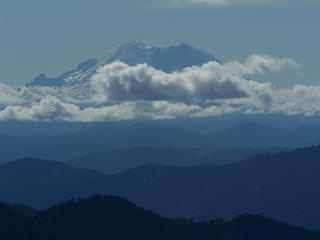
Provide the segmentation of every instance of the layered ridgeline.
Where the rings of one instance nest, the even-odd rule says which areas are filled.
[[[90,167],[88,160],[93,159],[102,163],[96,163],[97,167],[104,165],[104,159],[119,158],[124,162],[123,158],[127,149],[140,148],[140,150],[135,152],[134,156],[138,157],[144,154],[144,159],[131,161],[135,164],[124,165],[120,162],[116,170],[125,170],[146,163],[163,163],[171,165],[182,165],[187,166],[202,163],[218,163],[235,162],[262,152],[277,151],[283,147],[292,148],[316,145],[320,142],[320,126],[302,126],[290,131],[280,128],[254,122],[241,122],[227,129],[212,133],[209,127],[207,135],[202,135],[174,124],[157,121],[152,123],[122,122],[123,126],[116,123],[105,123],[84,125],[67,123],[34,123],[24,122],[4,124],[0,131],[7,134],[0,134],[1,151],[0,163],[21,158],[28,157],[51,159],[62,161],[74,161],[74,166],[85,166]],[[162,152],[161,148],[168,153],[168,159],[160,161],[150,157],[147,158],[148,152]],[[18,136],[8,135],[10,129],[25,129],[23,133]],[[117,171],[108,171],[105,166],[99,169],[107,173],[113,173]],[[66,132],[54,135],[52,131]],[[51,132],[46,130],[52,128]],[[19,135],[13,131],[14,135]],[[183,156],[184,161],[180,161]],[[194,161],[191,157],[195,156]]]
[[[227,165],[203,165],[191,167],[173,167],[157,165],[147,165],[116,175],[108,176],[93,170],[75,168],[59,162],[34,159],[25,159],[16,161],[0,166],[0,200],[10,203],[23,203],[39,209],[46,208],[60,201],[81,196],[87,196],[97,193],[118,195],[127,198],[142,207],[153,210],[167,217],[192,217],[199,220],[221,217],[231,217],[246,213],[259,214],[296,225],[319,229],[319,225],[320,177],[320,146],[287,152],[262,154],[238,163]]]
[[[199,223],[189,220],[171,220],[160,216],[150,211],[147,211],[122,198],[111,196],[94,195],[86,199],[72,200],[61,203],[43,211],[26,214],[26,213],[7,205],[0,204],[0,239],[21,240],[121,240],[133,239],[150,240],[148,239],[161,240],[165,239],[172,240],[182,239],[189,240],[205,240],[209,239],[224,240],[267,240],[271,239],[278,240],[313,240],[320,239],[320,233],[296,227],[259,216],[249,215],[241,215],[229,221],[225,221],[221,219],[208,222]]]
[[[139,43],[127,43],[122,45],[121,45],[107,53],[101,57],[88,60],[78,65],[77,69],[69,71],[55,78],[48,78],[45,74],[41,74],[28,84],[27,85],[28,87],[35,86],[43,86],[58,87],[84,83],[88,82],[92,76],[96,73],[99,68],[116,61],[121,61],[131,66],[145,63],[155,68],[168,73],[175,71],[184,69],[186,67],[199,66],[210,61],[219,61],[215,56],[184,43],[173,45],[166,47],[154,47]]]

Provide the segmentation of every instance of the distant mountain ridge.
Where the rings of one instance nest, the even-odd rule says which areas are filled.
[[[94,170],[76,169],[59,162],[30,158],[20,159],[0,166],[0,186],[1,190],[0,197],[0,201],[15,203],[24,203],[24,204],[39,208],[45,208],[58,202],[62,199],[74,198],[81,196],[88,196],[94,193],[100,192],[106,186],[108,186],[108,177]]]
[[[245,150],[262,152],[274,148],[290,148],[303,147],[320,144],[320,138],[317,133],[320,131],[320,126],[310,127],[302,127],[294,131],[289,131],[266,125],[250,122],[239,123],[230,128],[206,135],[200,135],[190,130],[179,127],[175,125],[164,125],[159,122],[154,124],[140,123],[135,123],[121,126],[111,123],[103,123],[87,125],[87,127],[74,125],[74,129],[70,128],[70,133],[59,134],[51,136],[22,136],[16,137],[5,134],[0,134],[0,142],[2,147],[0,158],[0,163],[6,162],[11,160],[23,158],[27,156],[31,157],[64,161],[69,161],[75,158],[94,153],[108,151],[148,146],[172,148],[184,152],[201,157],[219,152],[228,152],[236,150]],[[27,124],[15,125],[4,125],[16,129],[21,128],[30,129],[29,134],[34,129],[42,131],[41,125],[36,129],[38,125]],[[253,156],[254,154],[245,152],[244,156]],[[60,126],[62,132],[69,127]],[[231,162],[242,159],[232,157]],[[43,128],[48,128],[51,126],[46,124]]]
[[[176,166],[189,166],[196,165],[198,161],[196,157],[190,154],[171,148],[166,147],[162,147],[144,146],[146,147],[141,147],[126,149],[122,149],[110,151],[106,151],[85,155],[81,157],[76,158],[68,162],[70,164],[76,167],[92,169],[102,172],[106,174],[113,174],[120,173],[126,170],[138,167],[145,164],[156,163],[165,165]]]
[[[108,176],[93,170],[75,168],[58,162],[35,159],[23,159],[0,166],[0,199],[9,203],[19,203],[42,209],[69,198],[85,197],[96,193],[117,195],[123,197],[146,209],[150,209],[168,217],[192,217],[199,220],[221,217],[231,217],[245,213],[259,214],[292,224],[316,229],[320,228],[319,222],[320,180],[320,146],[316,146],[287,152],[260,154],[252,158],[237,163],[226,165],[202,165],[190,167],[174,167],[151,164],[142,166],[120,174]]]
[[[30,87],[35,86],[43,86],[58,87],[67,85],[80,84],[86,83],[96,72],[101,67],[116,61],[121,61],[131,66],[134,65],[145,63],[155,68],[168,73],[184,69],[185,67],[198,66],[210,61],[216,61],[220,62],[215,56],[199,49],[197,49],[185,43],[181,43],[165,47],[153,47],[146,44],[132,42],[123,44],[110,51],[103,56],[98,58],[90,59],[84,62],[80,63],[76,69],[66,72],[55,78],[49,78],[43,73],[38,76],[31,82],[26,85]]]
[[[158,164],[170,166],[194,166],[202,164],[228,164],[240,161],[254,156],[260,153],[268,152],[273,153],[286,151],[290,150],[286,148],[277,148],[254,150],[237,150],[221,152],[217,152],[200,157],[190,153],[173,148],[168,147],[142,146],[143,147],[126,148],[108,151],[104,151],[86,154],[66,162],[73,166],[81,168],[93,169],[106,174],[115,174],[127,171],[128,170],[139,167],[143,165],[154,164]]]

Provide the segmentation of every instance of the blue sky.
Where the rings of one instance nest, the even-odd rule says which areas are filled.
[[[226,3],[216,4],[216,0],[165,0],[161,1],[127,0],[88,0],[49,1],[45,0],[15,1],[2,0],[0,6],[0,26],[2,33],[0,40],[1,51],[0,60],[1,67],[0,78],[2,82],[14,87],[25,84],[42,72],[50,76],[54,76],[73,68],[80,62],[89,58],[99,56],[104,52],[113,47],[124,42],[133,41],[144,42],[154,45],[165,45],[182,41],[211,52],[223,61],[236,60],[242,61],[252,54],[268,54],[272,56],[292,58],[301,65],[300,69],[289,70],[280,74],[268,75],[268,80],[283,86],[290,86],[297,83],[310,84],[318,84],[320,49],[318,45],[320,41],[320,18],[318,1],[309,0],[305,1],[285,0],[280,1],[230,0]]]

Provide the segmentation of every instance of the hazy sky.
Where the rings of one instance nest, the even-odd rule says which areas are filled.
[[[293,0],[266,0],[159,0],[58,0],[54,1],[44,0],[1,0],[0,5],[1,52],[0,59],[0,81],[14,87],[27,83],[40,73],[44,72],[49,76],[55,76],[73,68],[80,62],[89,58],[99,56],[109,49],[119,44],[130,41],[145,42],[154,45],[165,45],[177,42],[185,42],[208,51],[212,53],[225,62],[233,59],[241,61],[253,54],[268,54],[272,56],[292,58],[302,66],[299,70],[293,69],[276,76],[268,75],[268,80],[283,85],[292,85],[296,83],[313,84],[319,84],[320,28],[320,0],[314,0],[297,1]]]

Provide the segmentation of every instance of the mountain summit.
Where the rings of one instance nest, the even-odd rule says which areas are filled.
[[[186,67],[195,66],[199,66],[210,61],[220,61],[213,55],[184,43],[179,43],[174,45],[163,47],[155,47],[140,43],[131,42],[123,44],[108,52],[101,57],[88,60],[79,64],[77,69],[69,71],[55,78],[49,78],[43,73],[38,76],[31,82],[26,85],[29,86],[45,86],[58,87],[64,85],[71,85],[75,83],[87,82],[100,67],[118,60],[123,62],[131,66],[143,63],[146,63],[155,68],[168,73],[181,70]]]

